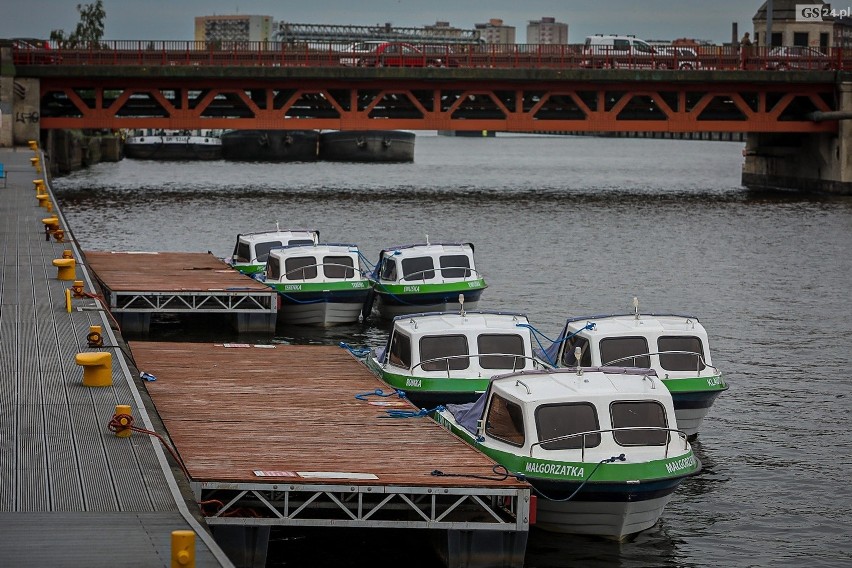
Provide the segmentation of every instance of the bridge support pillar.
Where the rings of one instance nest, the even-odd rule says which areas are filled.
[[[12,56],[12,47],[3,45],[0,49],[0,147],[26,146],[29,140],[40,140],[40,92],[38,79],[27,79],[16,77]]]
[[[809,134],[777,133],[751,133],[747,135],[742,172],[742,184],[753,189],[789,189],[801,191],[852,195],[852,120],[839,120],[838,133]],[[839,90],[840,111],[852,111],[852,83],[841,83]]]

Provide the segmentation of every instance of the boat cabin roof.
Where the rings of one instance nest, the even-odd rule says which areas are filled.
[[[527,370],[496,376],[491,381],[491,391],[524,403],[546,404],[571,402],[573,397],[578,401],[593,401],[604,397],[608,398],[617,397],[621,400],[640,399],[644,400],[652,399],[671,402],[671,395],[653,369],[621,367],[589,367],[583,368],[581,373],[574,369]]]
[[[354,244],[338,243],[309,243],[301,244],[302,243],[272,248],[269,253],[272,256],[283,258],[295,256],[299,256],[323,254],[333,254],[356,257],[360,256],[358,246]]]
[[[583,330],[580,334],[595,338],[618,336],[630,336],[641,335],[648,336],[671,335],[692,335],[707,338],[706,330],[696,317],[688,315],[668,314],[639,314],[638,318],[633,314],[618,314],[614,315],[573,317],[568,319],[565,329],[569,334],[580,330],[590,322],[595,324],[594,328]]]
[[[466,311],[463,316],[458,312],[425,313],[397,316],[393,321],[394,329],[403,331],[413,336],[444,334],[454,334],[479,331],[487,333],[504,332],[514,332],[529,335],[529,329],[517,326],[529,323],[526,315],[512,312]]]
[[[287,245],[292,240],[308,240],[312,243],[317,242],[319,238],[319,231],[307,229],[293,229],[291,230],[280,230],[245,233],[237,234],[238,241],[244,242],[253,245],[260,242],[272,242],[276,241],[283,245]]]

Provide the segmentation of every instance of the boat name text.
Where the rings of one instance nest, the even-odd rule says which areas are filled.
[[[711,377],[707,379],[707,382],[708,386],[720,386],[724,384],[721,378],[721,377],[716,376],[718,377]]]
[[[666,464],[666,468],[669,473],[673,473],[685,469],[690,469],[695,467],[696,463],[696,459],[694,455],[690,455],[690,456],[682,458],[678,460]]]
[[[422,381],[419,379],[408,378],[407,380],[406,378],[406,387],[414,387],[418,388],[422,387]]]
[[[479,280],[474,280],[476,281],[472,281],[468,282],[469,289],[470,288],[476,288],[481,286],[481,281]]]
[[[284,287],[285,290],[300,290],[302,289],[302,285],[298,284],[285,284]]]
[[[547,474],[554,475],[575,477],[584,478],[584,468],[575,466],[552,463],[527,462],[525,466],[525,472],[530,473]]]
[[[404,288],[404,292],[419,292],[420,290],[420,286],[405,286]]]

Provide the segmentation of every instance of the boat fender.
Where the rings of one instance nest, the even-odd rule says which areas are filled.
[[[264,147],[269,145],[269,142],[267,133],[263,133],[258,139],[258,143],[260,146],[264,146]]]
[[[356,140],[356,146],[359,148],[364,148],[366,145],[366,140],[362,137],[357,137]]]
[[[288,135],[285,136],[284,140],[284,144],[287,146],[289,146],[293,144],[293,140],[294,141],[292,136],[288,134]]]
[[[383,147],[387,148],[391,146],[392,142],[392,141],[390,138],[386,137],[384,139],[383,137],[382,143]]]

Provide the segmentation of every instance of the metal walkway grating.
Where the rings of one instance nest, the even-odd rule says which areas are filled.
[[[46,241],[42,219],[50,215],[38,205],[32,180],[38,177],[29,162],[32,151],[1,149],[0,156],[9,176],[7,187],[0,189],[0,437],[0,551],[3,565],[113,565],[116,557],[130,558],[144,566],[169,566],[172,530],[196,530],[196,566],[231,565],[206,532],[190,516],[158,441],[142,434],[118,439],[106,428],[117,404],[129,404],[138,425],[151,429],[142,399],[120,349],[109,346],[117,344],[105,314],[93,300],[75,300],[77,308],[68,313],[65,308],[65,291],[72,283],[58,280],[52,261],[69,249],[78,260],[77,278],[86,282],[86,291],[93,291],[89,273],[79,262],[82,254],[73,242]],[[106,350],[113,352],[112,387],[89,388],[82,385],[82,369],[75,364],[75,354],[88,351],[86,337],[90,325],[102,325]],[[67,237],[71,236],[60,215]]]

